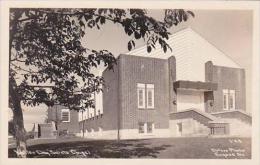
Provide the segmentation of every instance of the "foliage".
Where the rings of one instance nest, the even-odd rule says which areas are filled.
[[[127,35],[134,37],[127,44],[129,51],[135,47],[135,41],[141,39],[146,43],[148,52],[155,48],[155,44],[159,43],[165,53],[170,47],[166,41],[169,37],[168,28],[187,20],[189,16],[194,16],[193,12],[181,10],[165,10],[165,19],[161,21],[156,20],[148,15],[146,10],[140,9],[65,9],[31,8],[17,8],[10,10],[10,38],[9,42],[10,48],[10,72],[9,76],[10,82],[16,81],[10,84],[10,88],[15,89],[15,93],[24,104],[34,106],[43,103],[50,107],[56,104],[63,105],[76,110],[83,109],[87,107],[93,106],[93,102],[92,93],[101,91],[101,85],[104,84],[104,79],[100,76],[93,74],[92,69],[97,67],[101,64],[111,69],[116,62],[115,57],[107,50],[92,50],[82,45],[82,39],[86,34],[86,28],[91,28],[99,29],[109,21],[122,27]],[[10,107],[12,108],[14,104],[13,99],[10,99]]]

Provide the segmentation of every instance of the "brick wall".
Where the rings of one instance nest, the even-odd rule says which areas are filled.
[[[155,122],[155,128],[160,129],[169,127],[169,90],[169,72],[168,61],[166,60],[151,58],[140,57],[136,56],[120,55],[119,86],[119,99],[120,99],[119,103],[121,111],[120,114],[120,127],[123,129],[138,129],[138,122]],[[137,83],[150,84],[154,84],[154,109],[138,109],[137,102]]]
[[[78,113],[77,111],[71,110],[70,113],[70,122],[62,122],[58,122],[58,129],[59,131],[63,130],[67,130],[71,133],[78,133],[79,131],[78,117]],[[56,106],[50,107],[48,109],[48,120],[51,121],[56,121],[57,118],[59,120],[57,121],[61,121],[61,110],[63,109],[67,109],[66,107],[59,105],[54,105]]]
[[[174,88],[174,85],[173,85],[176,80],[176,60],[174,56],[170,56],[172,57],[169,57],[168,61],[169,75],[169,100],[170,98],[169,103],[169,108],[170,112],[177,112],[177,92]]]
[[[206,71],[205,69],[206,78],[205,76],[206,81],[211,81],[218,84],[218,89],[212,93],[208,93],[208,97],[207,100],[211,100],[214,99],[214,101],[213,108],[206,108],[207,112],[214,112],[223,111],[223,89],[235,90],[235,108],[238,109],[246,110],[246,99],[245,78],[245,71],[244,69],[234,68],[225,67],[213,65],[213,63],[208,61],[205,65]]]
[[[103,73],[104,81],[105,79],[105,84],[103,87],[103,115],[96,116],[90,119],[85,120],[84,128],[86,129],[90,132],[92,128],[94,131],[98,131],[99,127],[100,127],[104,130],[102,131],[113,130],[117,130],[118,128],[118,119],[117,121],[118,115],[118,70],[119,64],[118,64],[114,66],[114,70],[110,70],[106,69]],[[80,129],[82,129],[83,127],[82,122],[80,122]]]

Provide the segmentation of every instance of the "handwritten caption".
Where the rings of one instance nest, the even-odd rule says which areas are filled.
[[[72,149],[67,151],[62,151],[46,150],[37,150],[33,151],[27,150],[27,155],[46,155],[50,156],[59,155],[71,155],[69,156],[73,155],[82,157],[86,157],[90,155],[91,153],[88,151],[79,151]],[[15,149],[14,152],[16,152]]]
[[[246,155],[246,151],[245,149],[229,147],[230,148],[211,148],[211,150],[214,154],[217,157],[221,157],[230,158],[235,157],[233,158],[240,157],[245,157]],[[229,143],[234,144],[241,144],[243,143],[241,139],[229,139]]]

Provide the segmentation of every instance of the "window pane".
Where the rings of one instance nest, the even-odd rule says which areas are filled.
[[[224,98],[223,99],[224,103],[222,104],[225,106],[223,106],[225,110],[227,108],[226,95],[224,93]]]
[[[62,112],[62,121],[69,121],[69,112]]]
[[[235,109],[235,91],[234,90],[230,90],[229,99],[229,109]]]
[[[151,107],[152,105],[152,91],[150,89],[148,92],[148,106]]]
[[[232,109],[233,109],[233,98],[230,94],[229,99],[229,108]]]
[[[153,123],[149,122],[147,124],[147,133],[152,133],[153,131]]]
[[[144,100],[143,95],[143,90],[141,89],[139,89],[139,98],[138,96],[139,100],[139,106],[143,106],[143,98]]]
[[[147,108],[154,108],[154,85],[152,84],[147,84],[147,89],[146,93],[147,99],[146,97],[147,101]]]
[[[144,133],[144,123],[140,123],[138,124],[139,126],[139,133]]]

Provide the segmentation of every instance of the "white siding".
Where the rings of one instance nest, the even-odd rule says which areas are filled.
[[[100,114],[103,114],[103,94],[101,90],[99,93],[96,93],[96,99],[95,103],[96,111],[96,115],[98,115],[98,111],[100,111]]]
[[[156,45],[156,50],[154,50],[150,53],[147,53],[146,46],[141,47],[127,53],[125,54],[131,55],[163,59],[167,59],[171,56],[175,56],[176,60],[176,79],[178,80],[201,81],[205,81],[205,63],[208,61],[212,61],[214,65],[230,67],[236,68],[240,68],[238,64],[233,61],[226,55],[215,47],[202,37],[191,29],[187,28],[171,35],[167,42],[171,47],[173,51],[171,52],[170,50],[165,53],[163,51],[160,47],[160,45]]]
[[[85,120],[88,119],[88,113],[86,108],[85,112],[84,110],[82,114],[82,111],[79,111],[78,113],[78,117],[79,121]]]

